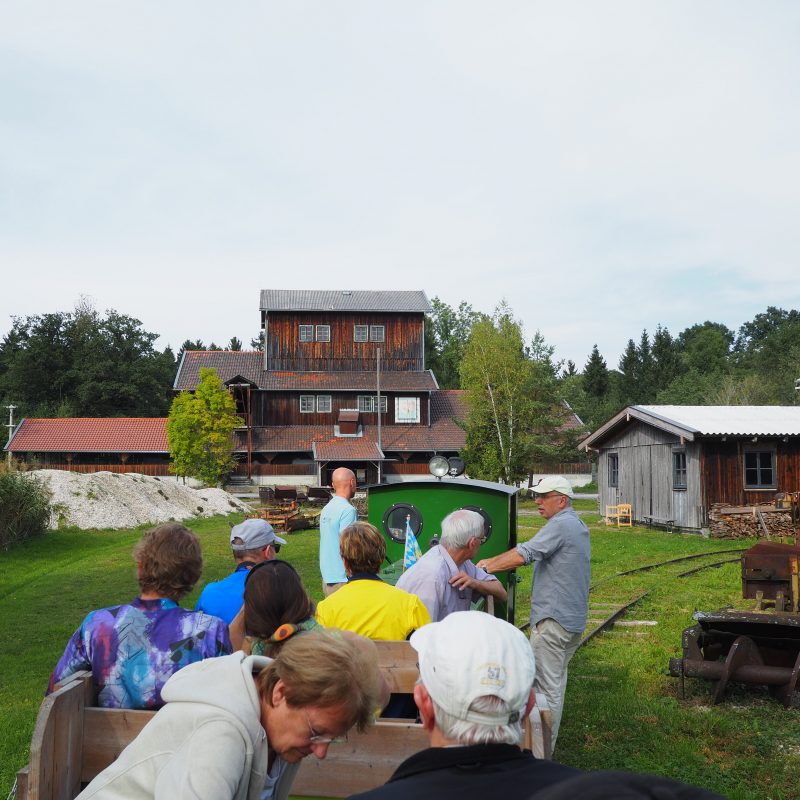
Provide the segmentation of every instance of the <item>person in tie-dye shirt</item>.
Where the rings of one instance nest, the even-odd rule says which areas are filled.
[[[176,523],[166,523],[147,531],[134,550],[141,593],[132,603],[91,611],[70,640],[50,679],[48,693],[52,692],[57,684],[80,670],[91,670],[98,690],[98,705],[111,708],[138,708],[153,709],[162,706],[161,689],[170,676],[186,665],[206,658],[229,654],[232,650],[226,623],[217,617],[184,609],[177,604],[192,589],[203,571],[200,541],[187,527]]]

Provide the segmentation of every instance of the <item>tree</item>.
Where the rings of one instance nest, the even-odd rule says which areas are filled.
[[[21,416],[157,416],[165,414],[169,407],[175,360],[170,349],[159,352],[153,347],[158,335],[143,330],[140,321],[112,310],[100,315],[84,297],[73,312],[61,312],[13,319],[12,328],[0,344],[0,399],[15,402]]]
[[[226,349],[233,351],[242,351],[242,342],[235,336],[230,339]]]
[[[597,399],[603,399],[609,390],[609,374],[606,363],[599,351],[597,344],[594,344],[593,348],[583,372],[584,379],[583,384],[584,391],[589,395]]]
[[[256,338],[251,339],[250,343],[251,349],[264,352],[264,332],[265,331],[261,330]]]
[[[177,356],[177,361],[180,362],[185,351],[201,351],[206,349],[202,340],[198,339],[194,341],[186,339],[179,349]]]
[[[199,372],[199,381],[194,393],[186,391],[180,393],[173,401],[167,424],[167,433],[172,461],[169,469],[177,475],[192,476],[211,486],[218,486],[235,465],[233,430],[244,423],[236,415],[235,401],[213,369],[201,368]]]
[[[666,328],[658,325],[653,338],[652,348],[653,366],[653,393],[656,394],[661,390],[667,387],[682,371],[682,367],[678,345]]]
[[[476,477],[501,481],[509,484],[517,482],[527,474],[532,459],[547,457],[553,451],[552,437],[558,426],[559,403],[557,391],[556,370],[550,359],[551,354],[538,333],[527,353],[520,324],[515,320],[509,307],[502,303],[491,318],[484,316],[474,323],[461,364],[461,383],[467,394],[469,409],[466,425],[467,440],[463,453],[470,473]]]
[[[637,392],[636,391],[637,402],[643,402],[645,403],[653,401],[653,381],[654,365],[648,332],[644,329],[641,334],[640,341],[636,351],[637,356],[636,373],[635,373]]]
[[[432,370],[441,388],[447,389],[460,387],[460,366],[473,323],[481,316],[466,302],[461,302],[457,310],[435,297],[431,300],[432,312],[425,317],[425,359],[426,367]]]
[[[637,347],[633,340],[629,339],[625,349],[620,359],[619,368],[621,375],[619,388],[620,390],[620,401],[621,405],[626,405],[637,402],[637,376],[639,365]]]

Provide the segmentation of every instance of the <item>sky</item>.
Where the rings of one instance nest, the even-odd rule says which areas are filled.
[[[506,299],[530,339],[538,329],[560,358],[584,365],[594,343],[613,367],[629,339],[660,324],[674,333],[708,319],[736,328],[770,306],[800,308],[800,4],[791,0],[586,0],[401,0],[295,0],[227,3],[181,0],[167,2],[3,0],[0,17],[0,337],[10,329],[11,317],[70,310],[85,295],[100,312],[111,308],[134,317],[176,350],[187,337],[224,345],[233,335],[248,343],[260,330],[260,289],[415,289],[455,306],[464,301],[487,313]]]

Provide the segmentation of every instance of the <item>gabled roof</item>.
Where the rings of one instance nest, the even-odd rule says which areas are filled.
[[[262,311],[346,311],[428,313],[432,310],[424,291],[367,291],[345,290],[261,290],[260,307]]]
[[[38,452],[165,453],[169,451],[166,433],[166,418],[26,418],[21,421],[5,449],[14,452]]]
[[[342,372],[275,372],[263,373],[260,388],[270,390],[331,391],[358,391],[374,393],[376,389],[376,374],[370,370]],[[438,388],[430,370],[420,372],[382,371],[380,376],[381,392],[398,391],[433,391]]]
[[[580,447],[584,449],[595,448],[616,432],[633,418],[692,441],[699,436],[767,436],[800,435],[800,406],[690,406],[668,405],[633,405],[622,410],[581,442]]]
[[[264,376],[264,354],[260,351],[228,351],[186,350],[183,355],[173,386],[176,391],[194,390],[199,382],[199,368],[214,368],[219,378],[226,384],[234,378],[242,378],[258,387]]]
[[[314,442],[312,448],[313,457],[315,461],[347,460],[352,461],[384,461],[385,457],[375,442],[362,439],[347,439],[337,438],[333,440]]]
[[[242,379],[260,389],[276,391],[351,391],[374,392],[376,383],[375,373],[371,371],[325,372],[266,372],[263,365],[264,354],[259,351],[185,351],[173,387],[178,391],[195,389],[199,380],[199,372],[202,367],[214,368],[224,384],[239,383]],[[404,391],[408,392],[435,391],[438,387],[432,372],[426,370],[417,372],[397,371],[382,371],[381,376],[381,392]]]

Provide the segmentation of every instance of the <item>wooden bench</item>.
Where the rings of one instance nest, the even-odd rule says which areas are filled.
[[[81,788],[118,757],[156,712],[152,711],[93,707],[95,695],[89,671],[76,674],[43,701],[35,726],[28,765],[17,773],[17,800],[73,800]],[[347,743],[331,746],[323,762],[311,757],[303,760],[292,789],[292,796],[343,797],[383,785],[404,759],[428,746],[428,734],[417,721],[380,719],[365,733],[350,732]],[[380,666],[392,692],[411,693],[418,678],[417,654],[407,641],[377,642]],[[525,720],[523,747],[537,752],[537,735],[546,758],[550,756],[550,713],[546,710]]]
[[[615,505],[610,505],[606,507],[605,516],[605,524],[609,525],[615,522],[617,527],[624,526],[632,527],[632,504],[628,503],[623,503]]]

